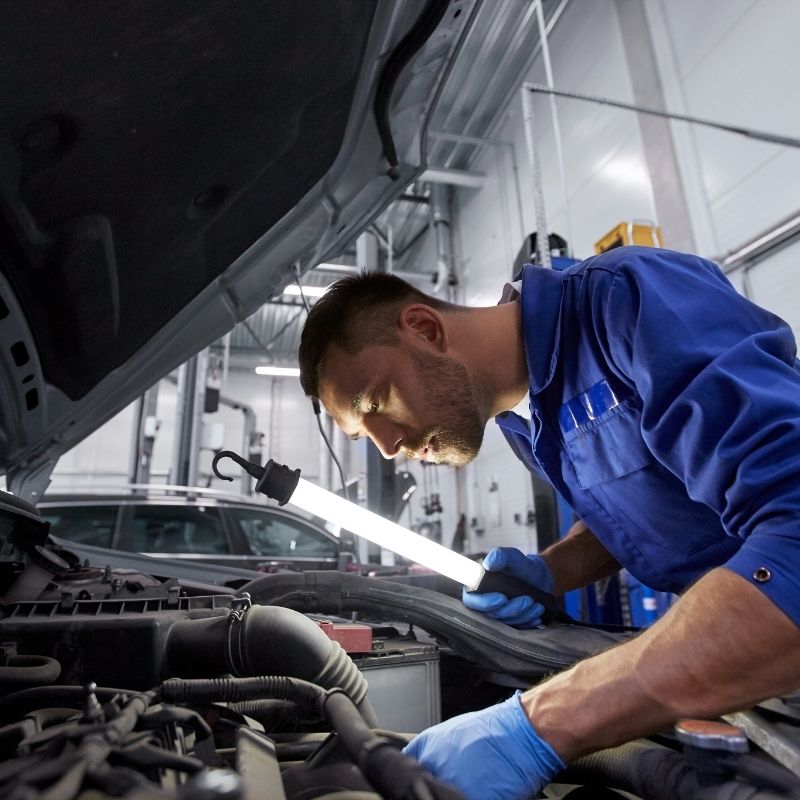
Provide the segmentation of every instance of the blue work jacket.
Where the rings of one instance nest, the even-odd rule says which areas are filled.
[[[738,294],[715,264],[695,256],[648,248],[618,248],[559,272],[527,264],[522,275],[521,306],[524,344],[529,374],[531,423],[510,411],[495,418],[515,452],[531,470],[546,478],[608,549],[635,577],[656,589],[679,592],[711,568],[723,565],[752,582],[800,625],[800,377],[794,336],[786,323]]]

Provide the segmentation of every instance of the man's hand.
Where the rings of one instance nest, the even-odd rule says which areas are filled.
[[[421,733],[408,744],[403,752],[416,759],[440,779],[454,785],[470,800],[524,800],[537,794],[565,765],[549,744],[540,738],[525,715],[517,693],[504,702],[486,709],[452,718]]]
[[[720,567],[703,576],[658,622],[634,639],[584,661],[527,691],[521,698],[522,706],[538,731],[568,762],[586,753],[613,746],[659,730],[683,717],[709,718],[748,707],[761,700],[795,690],[800,680],[800,628],[755,586],[733,572]]]
[[[469,592],[465,589],[462,594],[463,603],[470,609],[484,613],[509,625],[522,629],[529,629],[542,624],[543,605],[524,595],[510,599],[500,592],[489,592],[485,593]],[[534,554],[526,555],[515,548],[495,548],[488,553],[483,562],[484,568],[489,571],[502,571],[548,593],[553,593],[554,580],[546,563],[542,557]]]

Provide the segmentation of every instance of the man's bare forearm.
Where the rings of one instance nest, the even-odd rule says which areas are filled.
[[[547,564],[554,579],[555,585],[554,594],[560,595],[567,591],[585,586],[615,573],[620,569],[620,565],[583,522],[578,520],[572,527],[565,538],[554,544],[540,554]]]
[[[678,601],[665,617],[635,639],[582,662],[523,694],[523,705],[537,732],[567,761],[588,752],[619,744],[636,737],[651,734],[683,717],[710,717],[748,707],[759,700],[795,690],[800,683],[800,628],[747,580],[721,567],[707,574]]]

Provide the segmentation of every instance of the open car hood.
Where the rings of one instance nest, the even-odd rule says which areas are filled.
[[[36,501],[58,457],[176,366],[230,330],[291,281],[295,264],[302,272],[335,255],[420,173],[425,161],[424,131],[446,71],[472,18],[477,3],[459,0],[259,2],[141,3],[66,4],[53,1],[7,8],[1,35],[0,64],[4,77],[0,107],[0,468],[13,492]]]

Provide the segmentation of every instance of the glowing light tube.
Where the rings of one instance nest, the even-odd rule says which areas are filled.
[[[480,584],[485,572],[481,564],[409,530],[304,479],[299,477],[298,484],[288,502],[297,507],[336,524],[382,547],[429,568],[456,581],[473,590]]]

